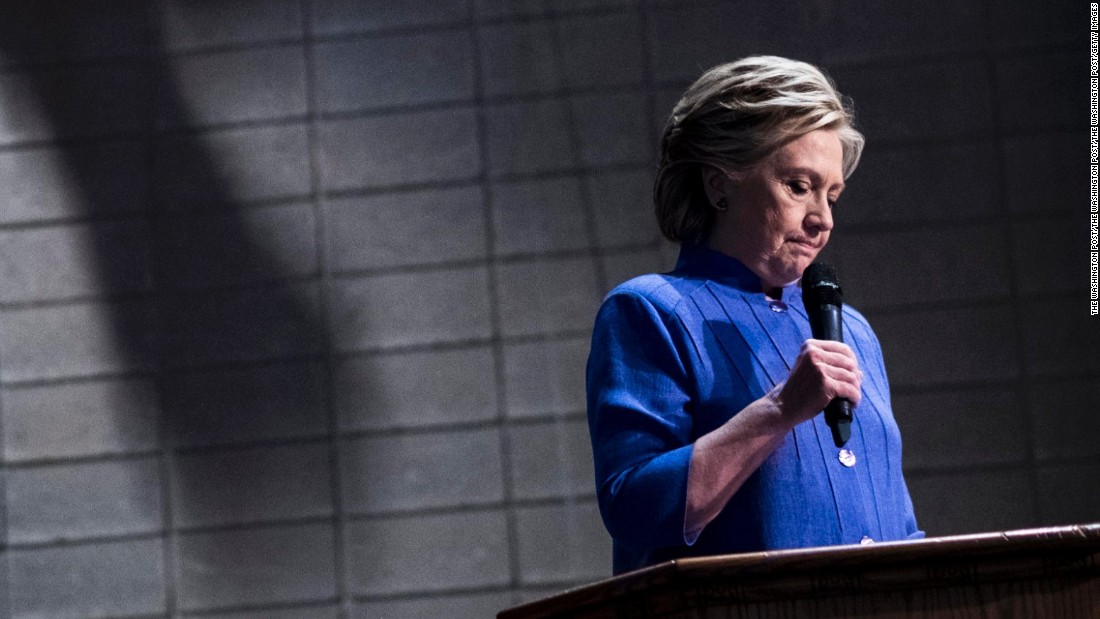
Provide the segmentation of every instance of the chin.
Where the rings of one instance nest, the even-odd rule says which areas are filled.
[[[758,273],[766,285],[776,287],[782,287],[798,281],[802,277],[803,273],[817,256],[818,252],[814,251],[811,255],[807,253],[780,255],[773,256],[773,259],[765,263],[765,273]]]
[[[817,257],[818,252],[815,252],[811,255],[805,255],[798,258],[793,266],[793,272],[796,273],[796,278],[800,278],[805,270],[812,264]]]

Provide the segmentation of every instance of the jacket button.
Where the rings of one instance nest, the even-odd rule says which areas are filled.
[[[850,449],[841,449],[838,454],[838,458],[842,465],[851,468],[856,464],[857,460],[856,455]]]

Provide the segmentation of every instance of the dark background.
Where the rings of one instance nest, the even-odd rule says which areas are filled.
[[[1100,520],[1100,345],[1100,322],[1088,316],[1087,2],[731,2],[624,0],[133,1],[19,2],[0,16],[0,394],[4,517],[0,614],[6,617],[483,617],[509,605],[610,575],[610,545],[595,508],[583,405],[583,369],[593,313],[603,293],[630,275],[669,267],[676,250],[660,242],[649,210],[657,132],[676,97],[703,69],[747,54],[776,53],[819,63],[853,99],[868,148],[839,208],[830,249],[852,303],[870,319],[881,338],[906,447],[904,462],[921,526],[934,535]]]

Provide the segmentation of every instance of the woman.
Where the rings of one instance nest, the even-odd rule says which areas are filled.
[[[587,372],[589,417],[601,514],[613,539],[616,574],[677,557],[922,537],[902,475],[900,435],[893,417],[879,343],[863,316],[844,307],[844,343],[812,340],[797,281],[827,242],[833,226],[832,210],[860,157],[863,141],[832,83],[813,65],[776,57],[751,57],[711,69],[686,91],[665,128],[654,195],[659,224],[666,237],[682,244],[675,271],[632,279],[609,293],[597,317]],[[844,450],[837,450],[820,412],[834,398],[848,398],[854,405],[852,436]]]

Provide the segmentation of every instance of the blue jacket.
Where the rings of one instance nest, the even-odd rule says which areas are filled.
[[[684,523],[688,470],[694,441],[722,424],[787,377],[804,340],[812,337],[798,286],[784,287],[781,302],[768,302],[757,276],[735,259],[699,246],[685,246],[672,274],[640,276],[617,287],[606,298],[597,316],[587,370],[588,413],[599,503],[604,522],[613,539],[614,571],[619,573],[678,557],[856,543],[866,538],[881,541],[921,537],[902,473],[900,435],[892,413],[889,388],[878,341],[864,317],[846,305],[843,311],[845,341],[853,348],[864,374],[862,402],[855,408],[851,439],[846,446],[857,458],[854,467],[842,462],[822,414],[795,427],[780,446],[742,486],[718,516],[693,541],[685,538]]]

